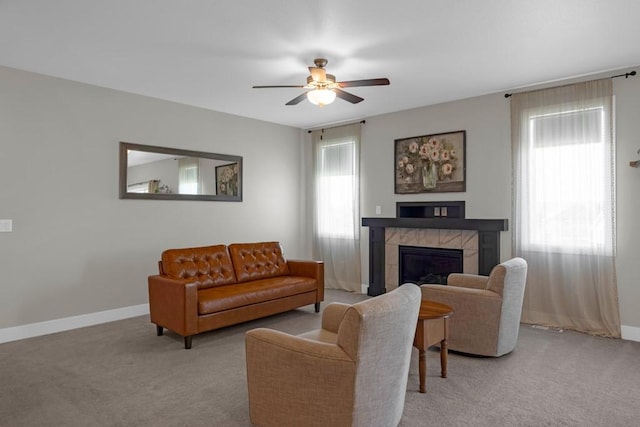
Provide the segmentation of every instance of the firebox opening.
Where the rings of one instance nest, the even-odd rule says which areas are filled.
[[[463,273],[463,249],[453,249],[407,246],[399,246],[399,284],[408,283],[414,283],[418,285],[425,284],[447,284],[447,278],[450,273]]]

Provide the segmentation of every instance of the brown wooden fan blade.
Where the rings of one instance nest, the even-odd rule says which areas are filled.
[[[313,81],[318,82],[326,82],[326,72],[324,69],[317,67],[308,67]]]
[[[337,89],[333,89],[337,96],[338,97],[344,100],[354,104],[358,103],[364,100],[364,98],[359,97],[350,93],[346,92],[336,88]]]
[[[340,88],[351,87],[371,86],[384,85],[389,85],[390,83],[389,79],[385,78],[377,78],[375,79],[371,79],[359,80],[339,82],[338,84]]]
[[[252,86],[252,88],[304,88],[304,86],[302,85],[269,85],[265,86]]]
[[[306,92],[302,94],[291,100],[284,105],[296,105],[306,98]]]

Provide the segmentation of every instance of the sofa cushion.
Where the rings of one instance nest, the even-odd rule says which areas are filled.
[[[251,243],[233,244],[229,245],[229,251],[233,264],[238,283],[242,283],[259,279],[264,279],[278,276],[289,275],[289,271],[287,263],[283,255],[279,242],[261,242],[259,243]]]
[[[217,286],[229,285],[236,282],[235,274],[226,245],[215,245],[211,246],[179,249],[173,249],[165,250],[162,254],[162,271],[168,276],[175,279],[191,279],[198,282],[198,289],[204,289]]]
[[[236,284],[205,289],[198,292],[198,309],[199,315],[209,314],[240,307],[303,293],[315,291],[317,287],[316,280],[312,278],[296,276],[282,276],[284,277],[271,278]]]

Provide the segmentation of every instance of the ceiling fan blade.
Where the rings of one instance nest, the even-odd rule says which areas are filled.
[[[252,86],[252,88],[304,88],[304,86],[302,85],[268,85],[264,86]]]
[[[333,89],[337,96],[338,97],[344,100],[354,104],[358,103],[364,100],[364,98],[359,97],[350,93],[346,92],[336,88],[337,89]]]
[[[284,105],[296,105],[306,98],[306,92],[302,94],[291,100]]]
[[[323,68],[315,67],[308,67],[313,81],[318,82],[325,82],[326,80],[326,72]]]
[[[385,85],[389,85],[390,83],[389,79],[385,78],[377,78],[375,79],[371,79],[359,80],[339,82],[338,85],[342,88],[349,87],[370,86]]]

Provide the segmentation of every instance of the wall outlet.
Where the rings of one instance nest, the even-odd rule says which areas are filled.
[[[10,219],[3,219],[5,220],[0,220],[0,232],[12,232],[12,220]]]
[[[381,215],[382,213],[382,211],[381,206],[375,206],[375,214],[377,215]]]

